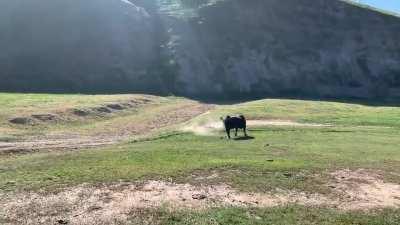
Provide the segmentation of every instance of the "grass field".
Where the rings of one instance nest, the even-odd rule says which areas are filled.
[[[55,184],[70,185],[86,182],[108,182],[117,181],[121,179],[126,180],[169,178],[180,179],[189,175],[193,171],[199,171],[221,170],[226,172],[224,180],[234,184],[242,189],[271,190],[277,185],[280,187],[301,188],[312,191],[314,187],[303,186],[310,185],[315,182],[305,182],[306,175],[325,170],[334,170],[338,168],[367,168],[400,173],[400,156],[398,148],[400,144],[399,131],[395,129],[366,128],[362,129],[346,128],[261,128],[250,130],[250,134],[256,139],[245,141],[229,141],[211,136],[197,136],[187,133],[179,133],[153,140],[146,141],[75,152],[60,152],[31,154],[13,157],[3,157],[0,164],[4,171],[0,175],[0,187],[7,188],[17,187],[27,189],[50,186]],[[289,171],[295,173],[305,173],[304,177],[289,179],[282,179],[284,175],[278,175]],[[7,186],[8,181],[13,181],[11,186]],[[274,162],[267,162],[271,158]]]
[[[123,182],[142,183],[153,180],[198,186],[226,184],[238,191],[248,193],[277,193],[281,190],[288,190],[300,193],[317,194],[334,198],[341,194],[330,186],[334,179],[331,174],[344,169],[351,171],[368,171],[386,184],[400,185],[400,108],[329,102],[268,99],[234,105],[217,105],[208,113],[196,117],[182,125],[215,121],[222,115],[240,113],[251,119],[296,121],[302,123],[325,124],[330,126],[272,126],[250,127],[249,132],[253,139],[227,140],[221,130],[206,136],[183,131],[175,124],[146,137],[138,137],[133,134],[130,139],[110,146],[70,151],[43,151],[27,154],[0,154],[0,197],[31,193],[54,193],[84,184],[93,187]],[[172,209],[164,206],[130,210],[124,222],[112,221],[103,224],[288,224],[400,224],[399,207],[377,207],[367,211],[360,209],[349,211],[323,205],[309,207],[291,203],[272,207],[236,206],[213,207],[202,210]],[[71,107],[90,107],[108,102],[120,101],[127,96],[29,95],[1,94],[0,124],[3,129],[24,129],[7,124],[8,117],[26,108],[29,113],[36,112],[36,108],[42,112],[54,112],[55,108],[67,105]],[[70,132],[94,132],[116,124],[131,123],[139,118],[138,111],[127,111],[107,117],[93,117],[86,121],[81,121],[78,129],[69,124],[60,126],[56,124],[38,125],[49,129],[66,129]],[[162,98],[152,97],[158,103],[144,108],[140,117],[149,120],[156,115],[175,110],[191,101],[174,97]],[[0,222],[12,224],[18,224],[18,220],[11,220],[8,214],[0,209]],[[56,211],[52,219],[71,216],[64,216],[62,211]],[[399,204],[400,196],[393,196],[394,204]],[[123,125],[113,126],[112,133]],[[0,137],[9,135],[1,132]],[[364,185],[352,180],[353,184]]]

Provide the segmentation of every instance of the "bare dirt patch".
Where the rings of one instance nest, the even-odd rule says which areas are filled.
[[[351,170],[340,170],[332,173],[334,180],[329,186],[334,189],[335,193],[339,196],[340,200],[338,207],[343,209],[354,210],[361,210],[377,208],[394,207],[400,207],[400,184],[389,183],[383,182],[382,176],[375,172],[362,169],[353,171]]]
[[[328,201],[325,197],[315,194],[296,193],[282,190],[275,194],[247,193],[239,192],[224,184],[209,186],[193,186],[189,184],[179,184],[156,181],[150,181],[142,185],[126,184],[118,184],[110,186],[96,187],[91,187],[87,185],[71,188],[55,194],[41,194],[35,193],[25,194],[21,194],[17,196],[0,196],[2,204],[0,211],[0,215],[4,215],[6,221],[12,224],[53,224],[59,220],[68,221],[69,224],[115,224],[114,218],[118,218],[119,222],[125,222],[129,217],[130,212],[138,209],[149,208],[167,207],[172,210],[181,209],[195,209],[199,210],[211,207],[228,206],[235,206],[270,207],[284,204],[293,203],[305,205],[319,205]]]
[[[223,125],[222,121],[216,121],[208,120],[210,121],[206,121],[196,122],[183,127],[183,130],[188,132],[192,132],[199,135],[208,135],[212,134],[217,131],[222,130],[223,130]],[[276,126],[302,127],[327,127],[331,125],[325,124],[302,123],[294,122],[296,121],[282,120],[247,120],[247,126],[250,127]]]
[[[171,210],[202,210],[214,207],[236,206],[241,207],[271,207],[289,204],[295,204],[307,206],[323,206],[345,210],[367,210],[391,207],[396,208],[400,207],[400,184],[385,183],[376,172],[361,169],[356,171],[346,170],[339,170],[330,174],[334,182],[327,184],[332,190],[332,194],[305,193],[305,192],[278,189],[272,192],[258,193],[241,192],[226,184],[202,185],[182,184],[160,181],[150,181],[143,183],[119,183],[110,185],[94,186],[85,184],[75,187],[67,188],[56,193],[0,193],[0,218],[11,224],[55,224],[59,220],[66,221],[70,224],[123,224],[127,222],[131,213],[141,209],[156,209],[162,207]],[[219,174],[212,174],[210,179],[217,178]]]

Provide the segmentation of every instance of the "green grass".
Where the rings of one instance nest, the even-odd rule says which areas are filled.
[[[400,127],[400,107],[371,106],[355,104],[319,101],[288,100],[280,99],[268,99],[245,103],[237,105],[220,106],[210,115],[204,115],[202,119],[212,117],[217,118],[229,114],[243,114],[250,118],[281,119],[286,119],[301,122],[331,124],[347,126],[377,126]]]
[[[295,128],[267,128],[249,131],[256,139],[241,141],[228,141],[217,136],[200,136],[184,133],[148,141],[125,144],[98,149],[75,152],[38,153],[13,157],[4,157],[0,159],[0,188],[5,189],[30,189],[84,183],[111,182],[121,180],[127,180],[132,181],[153,178],[172,178],[183,180],[194,171],[206,172],[212,170],[220,170],[224,180],[241,189],[248,190],[270,190],[276,187],[295,188],[310,191],[318,188],[318,184],[308,175],[320,170],[331,170],[345,167],[356,168],[360,167],[400,172],[400,156],[398,148],[400,145],[399,130],[384,128]],[[292,172],[296,175],[288,180],[281,174],[288,171]],[[274,163],[267,160],[273,159]]]
[[[193,122],[216,120],[221,116],[228,114],[243,113],[249,118],[291,120],[301,122],[332,124],[332,127],[266,127],[250,129],[249,133],[254,139],[236,141],[223,138],[224,133],[216,133],[210,136],[199,136],[178,131],[173,131],[117,145],[100,148],[75,151],[42,152],[22,155],[0,155],[0,191],[35,191],[41,188],[48,191],[53,191],[60,187],[71,186],[87,183],[92,184],[125,181],[139,182],[150,179],[171,180],[184,183],[227,183],[240,190],[261,192],[274,190],[278,188],[326,194],[331,191],[326,185],[330,178],[328,172],[346,168],[354,169],[361,168],[379,170],[386,181],[399,183],[400,165],[400,108],[328,102],[268,99],[235,105],[220,105],[210,113],[195,118]],[[288,205],[269,208],[216,208],[203,211],[170,211],[166,209],[135,210],[130,213],[130,224],[230,224],[263,224],[326,225],[330,224],[349,225],[379,225],[400,224],[400,211],[396,209],[389,209],[367,212],[345,212],[334,209]],[[5,118],[17,112],[30,113],[39,110],[50,111],[62,107],[86,107],[110,101],[117,101],[122,96],[38,95],[0,94],[0,114]],[[187,100],[176,98],[165,98],[165,104],[111,117],[74,124],[50,126],[46,129],[65,131],[76,133],[89,133],[99,131],[114,132],[132,121],[146,121],[159,114],[184,105]],[[17,136],[0,130],[0,142],[14,141]],[[206,180],[197,180],[192,177],[205,176],[215,173],[220,176]],[[3,122],[0,128],[7,129]],[[285,176],[288,172],[293,176]],[[23,136],[27,133],[18,133]]]
[[[389,225],[400,224],[400,211],[388,209],[373,213],[353,212],[342,212],[330,209],[322,208],[294,206],[284,206],[282,207],[277,207],[261,209],[233,208],[218,208],[200,212],[170,212],[166,210],[146,210],[133,213],[131,217],[131,224],[190,225],[194,224],[198,225],[243,225],[247,224],[258,225],[345,225]]]
[[[64,109],[68,107],[84,107],[95,106],[102,103],[106,102],[110,102],[124,100],[129,99],[133,95],[91,95],[69,94],[29,94],[7,93],[0,93],[0,119],[3,120],[12,115],[17,114],[22,114],[32,112],[38,113],[42,111],[43,112],[53,111],[59,109]]]

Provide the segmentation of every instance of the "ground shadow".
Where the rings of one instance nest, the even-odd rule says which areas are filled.
[[[231,140],[237,141],[239,141],[250,140],[255,139],[255,137],[251,136],[243,136],[239,137],[236,137]]]

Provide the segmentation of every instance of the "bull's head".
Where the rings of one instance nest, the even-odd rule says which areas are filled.
[[[232,117],[228,115],[225,117],[225,118],[221,116],[221,118],[220,116],[221,121],[225,122],[225,121],[230,119]]]

